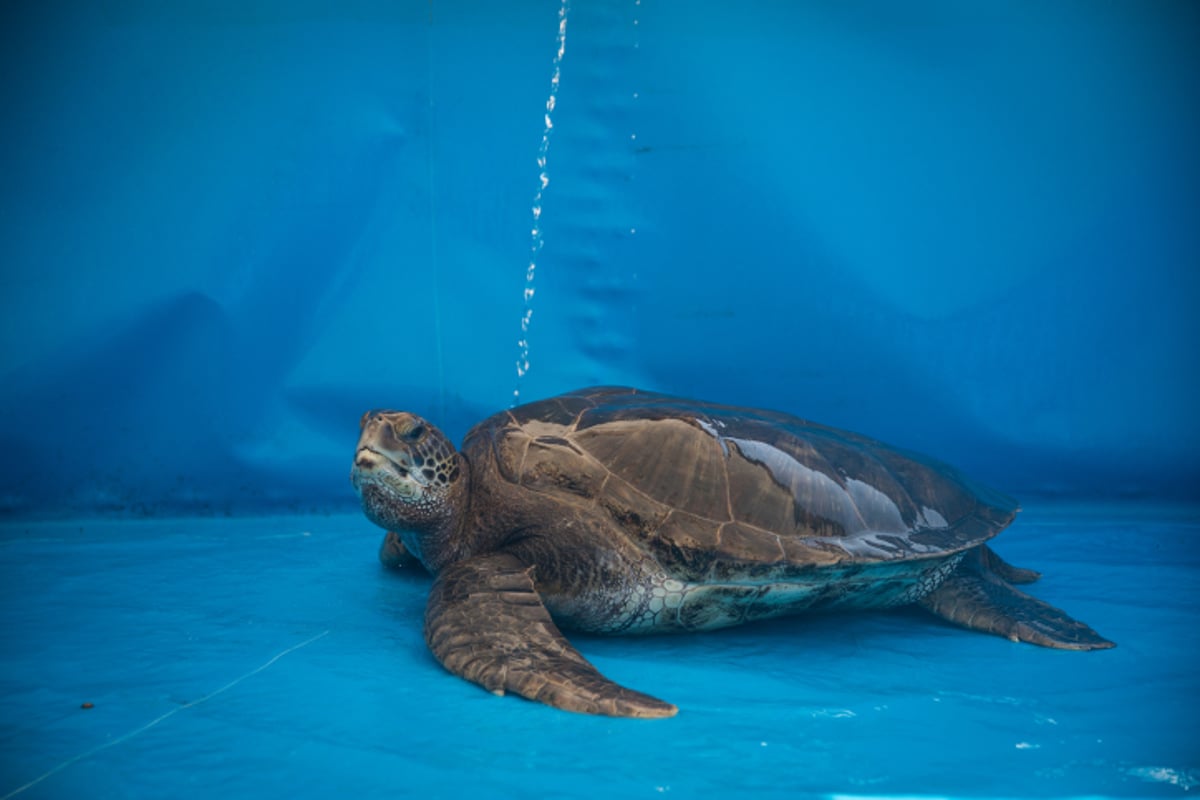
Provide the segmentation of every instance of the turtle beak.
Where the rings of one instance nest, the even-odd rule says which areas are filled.
[[[357,450],[354,463],[355,468],[360,469],[374,469],[379,467],[386,459],[380,454],[366,447],[362,447]]]
[[[364,472],[373,472],[389,467],[402,479],[410,481],[420,487],[425,488],[430,484],[421,471],[414,467],[410,456],[404,452],[389,454],[382,453],[365,445],[358,448],[356,452],[352,474],[352,478]]]

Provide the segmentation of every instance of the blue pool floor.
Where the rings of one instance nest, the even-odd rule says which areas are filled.
[[[994,544],[1003,557],[1046,574],[1032,590],[1119,643],[1114,650],[1091,653],[1053,651],[951,628],[914,611],[787,619],[710,634],[651,638],[574,637],[579,648],[612,678],[678,704],[680,716],[661,722],[575,716],[510,697],[497,698],[445,673],[422,645],[421,620],[429,578],[384,571],[374,559],[380,533],[358,515],[129,521],[7,522],[0,527],[0,798],[527,797],[911,796],[1030,797],[1067,796],[1200,797],[1200,516],[1195,509],[1048,505],[1028,508]]]

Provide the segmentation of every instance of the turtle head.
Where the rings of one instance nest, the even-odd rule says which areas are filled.
[[[361,431],[350,476],[368,518],[381,527],[398,533],[406,548],[432,573],[456,558],[460,545],[458,531],[466,507],[467,487],[467,465],[445,434],[419,416],[405,412],[373,411],[365,413],[360,422]]]

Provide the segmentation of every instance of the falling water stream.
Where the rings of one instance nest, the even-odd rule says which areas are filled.
[[[517,381],[513,394],[513,406],[520,402],[521,380],[530,370],[530,354],[529,333],[533,312],[537,261],[544,244],[541,226],[541,217],[544,193],[549,184],[548,155],[553,124],[552,117],[556,104],[561,75],[561,68],[564,55],[569,7],[569,0],[563,0],[559,12],[559,21],[550,90],[545,109],[543,133],[538,151],[538,185],[532,206],[531,251],[526,273],[523,294],[523,310],[520,323],[519,353],[516,364]]]

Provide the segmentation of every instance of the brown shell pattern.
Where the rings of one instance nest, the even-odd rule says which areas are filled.
[[[683,563],[697,557],[763,564],[823,565],[940,557],[977,545],[993,536],[1010,522],[1018,509],[1013,499],[975,484],[952,468],[917,454],[902,452],[865,437],[809,422],[783,413],[705,403],[619,387],[598,387],[533,403],[498,414],[480,424],[469,438],[489,436],[504,475],[530,490],[564,494],[574,502],[594,502],[607,511],[627,533],[662,560]]]

